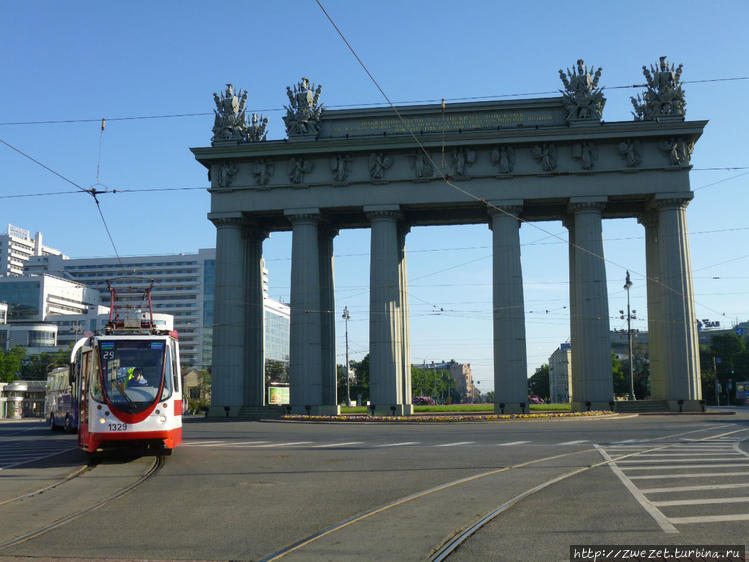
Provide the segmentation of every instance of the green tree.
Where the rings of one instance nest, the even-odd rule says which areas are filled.
[[[719,334],[712,337],[710,351],[716,359],[715,363],[717,368],[716,377],[722,388],[722,394],[727,397],[729,401],[735,400],[735,382],[749,380],[749,352],[744,338],[731,332],[726,334]],[[732,381],[732,390],[728,390],[728,381]]]
[[[356,374],[355,382],[352,380],[350,387],[351,398],[355,402],[360,395],[363,405],[366,401],[370,399],[369,387],[370,375],[370,357],[368,353],[360,362],[351,361],[351,365]]]
[[[29,355],[26,356],[21,365],[21,378],[25,380],[46,380],[48,373],[55,368],[67,366],[70,361],[70,354],[73,344],[70,346],[60,349],[53,353],[44,353]]]
[[[22,347],[18,346],[14,346],[8,352],[0,350],[0,382],[12,382],[20,373],[23,360],[26,354],[26,350]]]
[[[265,364],[265,381],[266,387],[270,385],[270,383],[289,383],[289,366],[288,362],[269,359],[266,359]]]
[[[489,391],[486,396],[486,399],[488,403],[494,403],[495,401],[495,391],[491,390],[493,391]]]
[[[528,391],[529,395],[537,395],[545,401],[549,400],[550,393],[549,374],[549,364],[543,364],[528,380]]]

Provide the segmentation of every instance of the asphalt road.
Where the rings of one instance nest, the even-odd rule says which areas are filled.
[[[125,495],[55,529],[20,544],[0,549],[0,559],[71,558],[188,560],[280,560],[426,560],[450,538],[502,506],[507,506],[450,555],[449,560],[568,560],[571,544],[746,544],[749,533],[749,410],[733,415],[646,416],[449,424],[324,424],[185,420],[184,441],[154,478]],[[0,543],[94,504],[136,480],[154,462],[152,458],[112,458],[72,480],[19,502],[8,500],[50,485],[86,464],[84,455],[74,448],[74,436],[49,432],[41,423],[0,423],[0,538]],[[10,443],[14,454],[3,455]]]

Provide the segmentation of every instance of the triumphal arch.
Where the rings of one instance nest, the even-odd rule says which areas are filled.
[[[370,398],[377,414],[410,414],[411,398],[406,238],[411,226],[485,223],[493,231],[493,336],[496,411],[520,412],[527,402],[527,370],[519,228],[524,221],[562,220],[569,233],[569,270],[573,408],[577,410],[608,408],[613,397],[606,270],[602,237],[602,219],[635,216],[644,227],[652,399],[667,401],[672,410],[698,409],[701,398],[695,312],[685,208],[692,198],[689,179],[691,153],[707,122],[686,120],[680,70],[664,58],[643,70],[648,85],[633,101],[634,111],[631,121],[603,122],[604,90],[599,85],[601,69],[588,68],[582,61],[560,74],[563,88],[559,97],[327,111],[321,103],[321,88],[306,78],[287,90],[286,139],[266,141],[267,118],[246,112],[247,94],[228,85],[216,100],[212,146],[191,150],[209,171],[211,202],[209,218],[217,228],[213,352],[212,415],[236,415],[241,407],[264,405],[264,328],[262,242],[273,231],[292,231],[290,355],[291,410],[301,413],[333,413],[337,411],[333,245],[340,228],[371,228],[369,339],[370,361]]]

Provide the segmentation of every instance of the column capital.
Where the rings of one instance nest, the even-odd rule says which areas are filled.
[[[648,208],[644,212],[637,215],[637,222],[647,228],[657,226],[658,219],[657,214],[653,209]]]
[[[256,221],[252,219],[245,219],[242,223],[242,232],[243,238],[250,240],[259,240],[261,241],[269,237],[269,232]]]
[[[339,233],[339,229],[326,221],[323,221],[320,223],[319,234],[328,236],[332,238],[336,237]]]
[[[244,219],[242,213],[209,213],[208,218],[217,228],[226,227],[234,227],[238,228],[242,226]]]
[[[402,218],[402,214],[400,209],[400,205],[375,205],[371,206],[364,206],[363,210],[365,214],[370,221],[377,218],[392,218],[397,220]]]
[[[288,218],[292,225],[299,224],[319,223],[322,218],[321,213],[319,208],[302,208],[300,209],[288,209],[284,210],[284,215]]]
[[[487,210],[490,217],[511,215],[514,218],[519,219],[519,215],[523,209],[523,200],[520,199],[516,200],[498,200],[486,201],[489,206]]]
[[[599,212],[603,210],[607,201],[607,197],[571,197],[568,202],[568,210],[572,213],[597,211]]]
[[[695,195],[691,192],[686,193],[670,193],[656,194],[651,201],[649,206],[657,210],[669,208],[673,208],[686,207]]]

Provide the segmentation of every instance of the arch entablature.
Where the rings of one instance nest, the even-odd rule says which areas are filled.
[[[485,206],[479,201],[497,199],[523,199],[528,220],[561,219],[568,198],[604,194],[609,200],[603,216],[636,216],[656,193],[689,192],[690,153],[706,122],[657,122],[646,121],[570,124],[553,120],[564,112],[563,98],[516,102],[486,102],[449,107],[449,115],[464,115],[460,123],[481,122],[482,116],[510,114],[539,119],[540,125],[517,122],[514,126],[418,133],[414,137],[402,132],[372,131],[371,135],[246,143],[228,140],[209,148],[192,149],[199,161],[208,168],[211,181],[211,218],[240,211],[265,219],[270,230],[287,230],[291,228],[282,211],[291,207],[318,207],[337,218],[339,227],[358,227],[367,223],[361,208],[372,204],[398,204],[419,224],[486,222]],[[358,125],[374,127],[392,122],[392,109],[357,110]],[[334,130],[341,130],[354,119],[351,110],[324,112],[320,124],[341,122]],[[440,106],[419,107],[422,122],[439,122],[443,113]],[[445,178],[469,191],[475,199],[446,184]],[[402,112],[413,118],[417,109]],[[453,207],[456,214],[446,213],[445,207]]]

